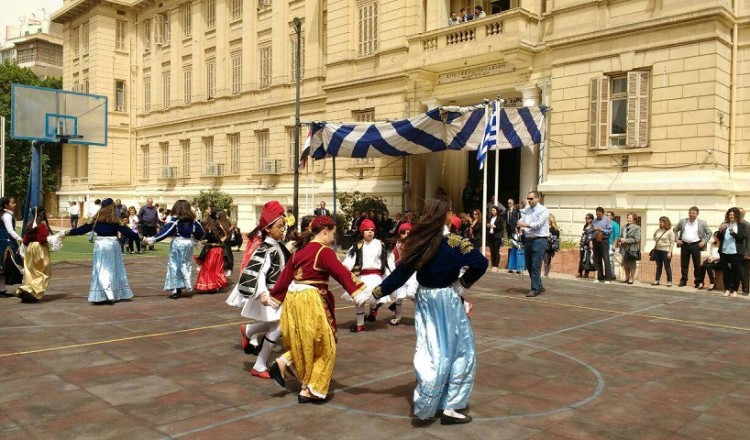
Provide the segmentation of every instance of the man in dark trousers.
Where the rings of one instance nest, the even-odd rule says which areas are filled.
[[[712,231],[708,228],[706,220],[698,219],[699,211],[699,207],[693,206],[688,210],[688,217],[680,220],[677,226],[673,227],[677,240],[677,244],[681,251],[681,278],[679,283],[679,287],[683,287],[687,285],[689,264],[692,259],[693,264],[694,278],[696,278],[697,272],[701,265],[700,253],[704,249],[708,241],[712,236]]]
[[[137,215],[139,219],[139,229],[143,237],[154,237],[156,234],[158,222],[158,213],[157,209],[153,204],[153,198],[148,198],[146,203],[147,204],[141,207]],[[148,248],[151,250],[155,250],[153,245]]]
[[[326,208],[326,203],[322,200],[319,204],[319,208],[315,209],[314,211],[314,215],[317,216],[332,216],[331,211]]]
[[[513,199],[508,199],[507,203],[508,207],[504,215],[505,219],[505,223],[507,235],[508,239],[512,239],[513,234],[516,229],[516,225],[521,215],[519,209],[517,208]]]

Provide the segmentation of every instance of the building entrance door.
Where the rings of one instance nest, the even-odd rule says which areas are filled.
[[[500,157],[498,187],[499,196],[496,200],[500,201],[504,206],[510,197],[517,203],[520,189],[520,175],[521,149],[507,149],[498,151],[489,151],[486,164],[488,184],[487,194],[488,200],[494,193],[495,171],[495,155],[499,153]],[[468,155],[468,179],[474,191],[474,196],[471,208],[482,206],[487,202],[481,201],[482,195],[482,184],[483,172],[478,169],[476,151],[470,151]]]

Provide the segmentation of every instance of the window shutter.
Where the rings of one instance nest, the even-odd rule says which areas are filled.
[[[154,43],[158,45],[164,44],[164,33],[163,35],[164,27],[164,17],[160,14],[156,14],[154,18]]]
[[[595,150],[606,149],[608,146],[608,119],[609,97],[609,77],[601,77],[590,79],[590,96],[589,127],[588,146],[590,150]]]
[[[629,148],[642,148],[648,146],[649,95],[649,72],[639,71],[628,72],[627,86],[628,87],[626,145]]]

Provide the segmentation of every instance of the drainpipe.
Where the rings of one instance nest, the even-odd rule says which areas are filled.
[[[736,133],[736,117],[737,85],[737,63],[738,41],[738,24],[737,22],[738,0],[733,0],[732,4],[733,8],[734,24],[732,34],[732,49],[731,62],[730,85],[730,102],[728,151],[729,161],[729,177],[732,181],[734,176]]]

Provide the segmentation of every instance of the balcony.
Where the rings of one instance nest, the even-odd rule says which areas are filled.
[[[523,64],[523,60],[517,60],[520,51],[525,51],[530,54],[536,52],[541,40],[540,17],[520,8],[515,8],[504,12],[458,25],[448,26],[419,34],[409,38],[409,69],[424,69],[437,72],[466,66],[467,58],[474,65],[502,61],[507,58],[517,68],[517,62]]]

